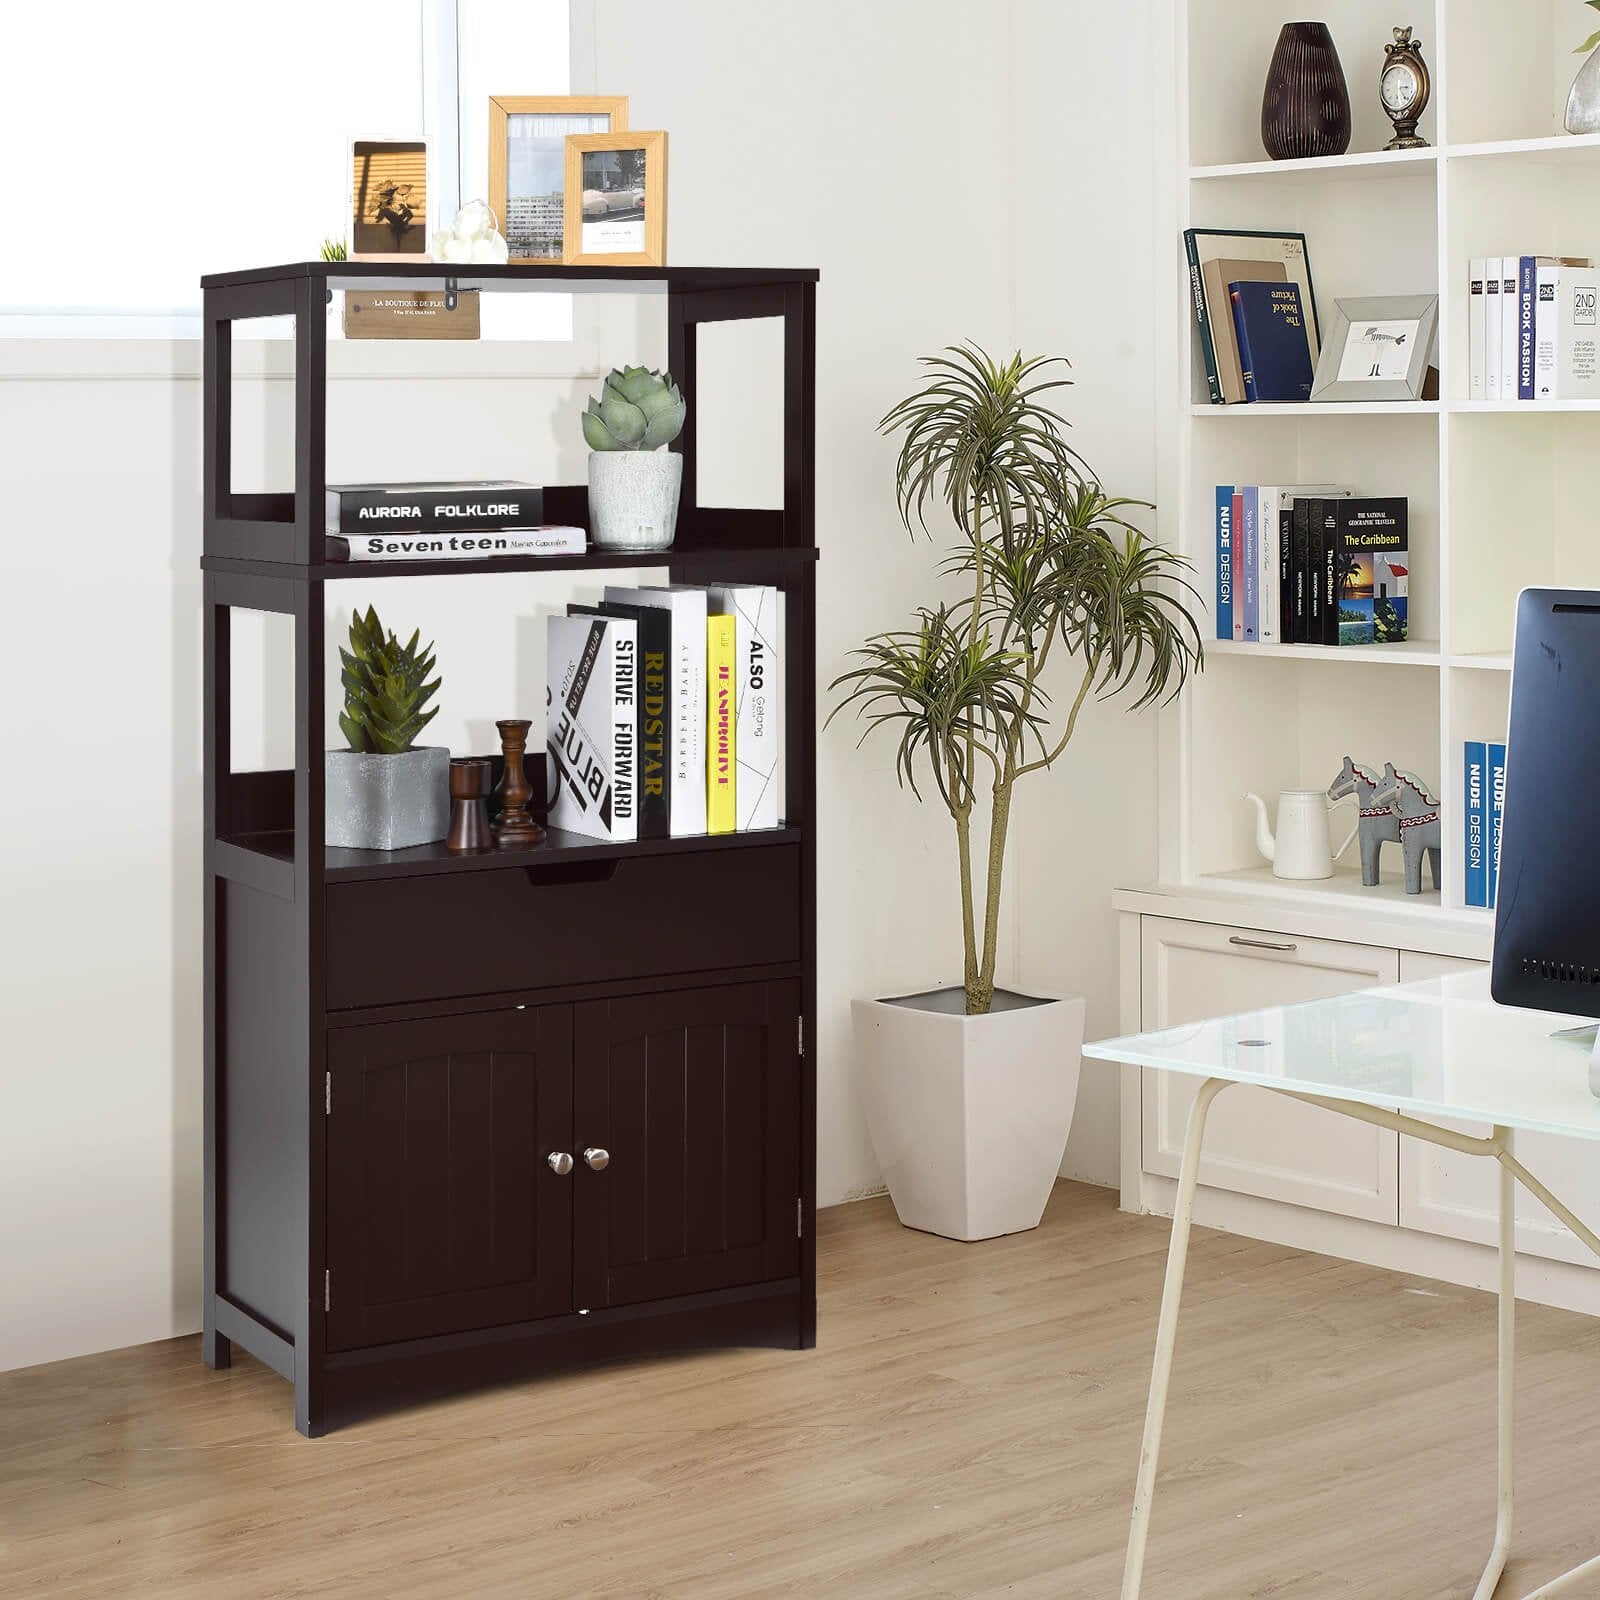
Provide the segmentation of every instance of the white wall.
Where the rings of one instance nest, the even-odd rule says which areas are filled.
[[[199,388],[193,347],[0,343],[0,434],[8,516],[0,608],[11,674],[0,731],[11,757],[0,792],[0,1369],[167,1336],[199,1325]],[[1140,22],[1076,0],[976,7],[959,0],[814,0],[802,7],[753,7],[730,0],[576,0],[573,85],[630,92],[633,125],[671,130],[671,256],[678,261],[819,265],[819,664],[830,677],[862,634],[898,623],[926,593],[937,550],[909,544],[892,509],[892,446],[873,425],[916,380],[915,358],[959,337],[1071,353],[1079,386],[1067,403],[1085,453],[1115,488],[1144,494],[1152,481],[1144,191],[1151,157],[1113,69],[1139,47]],[[949,820],[894,789],[885,746],[856,752],[854,731],[836,724],[820,744],[821,838],[819,1196],[826,1205],[878,1184],[851,1080],[848,998],[955,978],[960,966]],[[1154,726],[1097,712],[1060,770],[1034,784],[1015,826],[1011,972],[1022,981],[1083,989],[1098,1032],[1116,1022],[1111,884],[1150,875],[1154,856]],[[497,362],[496,376],[387,387],[383,373],[459,359],[449,351],[342,350],[353,375],[335,380],[330,471],[423,471],[581,474],[567,424],[596,365],[629,352],[612,344],[550,358],[517,348],[467,352]],[[539,684],[537,612],[557,597],[531,588],[498,634],[480,628],[467,589],[408,580],[382,594],[436,632],[454,701],[438,722],[451,743],[483,745],[488,722]],[[1067,1170],[1116,1181],[1115,1092],[1088,1072]],[[280,657],[268,653],[239,692],[264,712],[243,753],[271,761],[282,753]],[[755,148],[772,173],[729,210],[729,163]],[[266,409],[283,405],[287,378],[266,379]],[[646,322],[630,348],[653,349],[660,332]]]

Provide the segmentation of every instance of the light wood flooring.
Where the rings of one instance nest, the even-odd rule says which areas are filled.
[[[854,1600],[1112,1600],[1117,1591],[1167,1234],[1165,1222],[1120,1215],[1109,1192],[1061,1184],[1038,1232],[967,1246],[900,1229],[885,1199],[822,1215],[820,1345],[814,1353],[737,1351],[622,1366],[462,1398],[307,1441],[293,1433],[288,1387],[240,1352],[231,1372],[204,1370],[193,1337],[0,1376],[0,1595],[228,1599],[263,1596],[494,1597],[635,1596],[666,1600],[802,1595]],[[1470,1596],[1492,1529],[1494,1309],[1491,1297],[1197,1229],[1147,1572],[1146,1600],[1426,1600]],[[1524,1304],[1520,1309],[1521,1503],[1507,1598],[1600,1549],[1600,1322]]]

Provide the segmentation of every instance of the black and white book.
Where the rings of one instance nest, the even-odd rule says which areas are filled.
[[[672,751],[669,776],[669,811],[672,837],[700,835],[706,831],[707,597],[704,589],[684,587],[631,587],[607,585],[603,596],[608,603],[654,607],[668,612],[670,619],[670,664]]]
[[[325,486],[325,533],[344,535],[373,532],[491,531],[534,528],[544,521],[543,488],[523,482],[490,480],[482,481],[339,484]]]
[[[585,554],[588,536],[581,527],[553,525],[495,532],[369,533],[325,536],[325,560],[332,562],[478,560],[499,557],[547,557]]]
[[[662,608],[608,602],[593,606],[569,604],[568,615],[598,615],[631,619],[637,628],[637,783],[639,838],[664,838],[670,836],[670,782],[672,699],[670,690],[671,614]]]
[[[552,827],[618,842],[638,839],[637,768],[637,628],[630,619],[579,615],[547,618],[547,750],[555,786],[548,819]]]
[[[707,591],[710,612],[735,616],[737,625],[738,675],[735,712],[736,796],[736,827],[738,831],[778,827],[782,818],[781,763],[784,735],[784,680],[781,635],[781,592],[771,585],[714,585]]]

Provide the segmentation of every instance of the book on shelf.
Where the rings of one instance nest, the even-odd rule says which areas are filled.
[[[324,536],[325,560],[336,563],[351,562],[449,560],[471,561],[504,557],[553,557],[585,554],[588,536],[581,527],[550,525],[546,526],[487,532],[374,533]]]
[[[474,532],[537,528],[544,520],[542,487],[510,480],[332,484],[325,487],[325,532],[333,536],[381,531],[395,533]]]
[[[1231,497],[1231,514],[1233,533],[1230,555],[1232,571],[1233,615],[1232,638],[1242,642],[1244,635],[1243,554],[1243,496],[1239,488],[1235,487]]]
[[[1597,307],[1600,303],[1600,274],[1587,262],[1564,260],[1539,268],[1538,301],[1535,317],[1535,401],[1558,401],[1600,398],[1600,363],[1597,359]]]
[[[1493,386],[1485,397],[1491,400],[1507,401],[1516,399],[1516,374],[1518,341],[1518,321],[1515,309],[1520,262],[1517,256],[1498,257],[1500,270],[1497,326],[1499,330],[1498,359],[1494,357],[1492,344],[1490,355],[1492,362]]]
[[[698,835],[706,831],[707,599],[705,590],[682,586],[634,587],[608,585],[603,593],[607,603],[655,607],[668,612],[670,651],[669,672],[671,705],[669,719],[672,738],[669,774],[669,825],[673,837]]]
[[[1312,640],[1332,647],[1400,643],[1408,638],[1408,597],[1409,567],[1408,500],[1404,497],[1351,497],[1342,499],[1324,499],[1313,502],[1320,538],[1314,532],[1320,564],[1320,638]]]
[[[596,605],[568,605],[568,615],[598,615],[630,619],[637,629],[636,776],[638,835],[641,839],[670,837],[670,791],[668,779],[671,750],[671,700],[669,689],[671,615],[661,608],[604,602]]]
[[[1235,500],[1238,507],[1237,525],[1239,530],[1236,548],[1239,559],[1239,586],[1241,621],[1239,637],[1246,643],[1259,642],[1259,617],[1260,595],[1259,572],[1259,505],[1257,487],[1245,486],[1236,491]]]
[[[1471,258],[1469,270],[1468,311],[1468,346],[1469,400],[1482,402],[1486,397],[1487,316],[1486,312],[1487,284],[1491,268],[1490,258]],[[1495,276],[1497,280],[1499,271],[1495,264]]]
[[[615,842],[635,841],[638,836],[637,775],[637,628],[630,618],[573,615],[547,617],[547,751],[555,779],[548,819],[552,827]]]
[[[1501,856],[1506,784],[1506,746],[1504,742],[1490,741],[1486,747],[1488,777],[1487,786],[1488,818],[1487,861],[1488,865],[1487,906],[1492,910],[1496,905]]]
[[[734,723],[736,828],[740,831],[778,827],[782,816],[781,769],[784,735],[784,665],[781,629],[782,594],[774,585],[712,585],[708,592],[708,611],[734,617],[736,624],[736,686]]]
[[[1215,494],[1216,604],[1215,624],[1216,638],[1230,641],[1233,637],[1233,608],[1234,600],[1232,550],[1234,534],[1233,513],[1233,486],[1218,485]]]
[[[1226,284],[1267,279],[1240,276],[1239,263],[1253,263],[1252,273],[1281,266],[1284,282],[1295,285],[1302,308],[1311,364],[1314,369],[1320,346],[1320,333],[1304,233],[1269,230],[1190,228],[1183,233],[1190,283],[1190,296],[1194,322],[1195,368],[1206,377],[1207,396],[1214,405],[1226,403],[1217,345],[1233,337],[1233,316]],[[1227,262],[1235,273],[1231,280],[1214,271],[1208,276],[1206,269],[1211,262]]]
[[[1240,281],[1228,286],[1247,401],[1254,402],[1292,402],[1309,400],[1314,373],[1300,292],[1295,284]]]
[[[1287,282],[1283,261],[1255,261],[1219,257],[1206,261],[1201,269],[1206,303],[1219,306],[1229,304],[1229,285],[1238,282]],[[1230,404],[1244,403],[1247,399],[1238,340],[1232,315],[1212,330],[1214,352],[1223,402]]]
[[[735,709],[737,694],[737,618],[727,614],[711,613],[707,616],[705,638],[708,692],[706,794],[706,833],[721,834],[735,832],[737,821],[737,762]]]
[[[1464,900],[1467,907],[1484,908],[1488,906],[1488,860],[1487,757],[1485,741],[1468,739],[1464,744],[1463,780],[1464,870]]]
[[[1268,603],[1277,642],[1308,642],[1302,637],[1303,623],[1296,620],[1296,570],[1293,526],[1296,501],[1314,498],[1347,496],[1354,491],[1337,485],[1271,486],[1261,491],[1264,509],[1270,517],[1272,574],[1270,581],[1272,596]],[[1262,642],[1274,642],[1264,633]],[[1302,617],[1304,597],[1301,593]]]

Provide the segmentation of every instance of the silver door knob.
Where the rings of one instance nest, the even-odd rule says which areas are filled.
[[[568,1152],[560,1151],[550,1153],[547,1159],[549,1166],[554,1173],[560,1176],[569,1175],[573,1169],[574,1163],[572,1155]]]
[[[584,1150],[584,1159],[586,1163],[592,1170],[599,1171],[604,1169],[608,1166],[610,1159],[609,1153],[606,1149],[597,1147],[589,1147]]]

